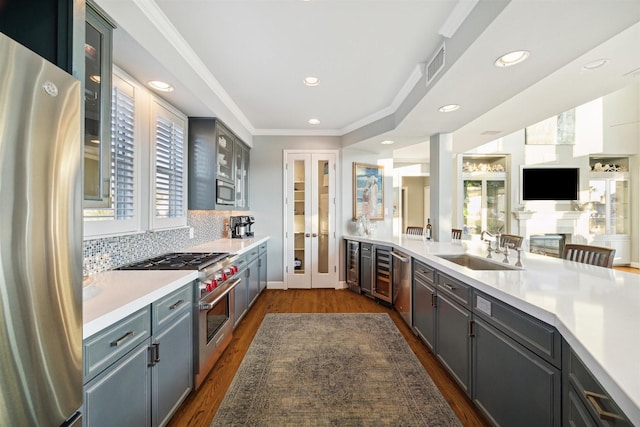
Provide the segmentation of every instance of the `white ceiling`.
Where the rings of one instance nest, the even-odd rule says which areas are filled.
[[[138,80],[166,79],[177,89],[164,97],[190,116],[218,116],[249,142],[256,135],[340,135],[344,144],[379,153],[390,148],[379,143],[385,139],[395,140],[395,157],[415,160],[428,157],[427,144],[402,150],[403,146],[426,142],[431,134],[454,132],[454,149],[466,150],[623,87],[640,78],[640,0],[357,0],[96,0],[119,26],[114,35],[114,61]],[[423,67],[444,42],[447,54],[444,71],[427,87]],[[492,65],[499,55],[517,49],[526,49],[532,53],[526,63],[503,70]],[[586,73],[582,65],[599,57],[611,60],[606,67]],[[305,87],[301,81],[307,74],[321,78],[319,87]],[[438,107],[451,103],[461,104],[460,110],[446,114],[438,112]],[[308,125],[307,119],[318,118],[320,125]]]

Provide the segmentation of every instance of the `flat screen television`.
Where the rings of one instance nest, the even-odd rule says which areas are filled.
[[[521,166],[521,195],[523,201],[539,201],[543,200],[560,201],[574,201],[579,199],[579,167],[533,167]]]

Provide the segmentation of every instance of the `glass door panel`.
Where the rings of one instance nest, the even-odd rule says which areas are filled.
[[[486,219],[487,221],[486,228],[491,234],[506,233],[506,206],[505,183],[503,180],[488,180],[486,183]]]
[[[306,199],[305,160],[294,160],[293,201],[293,214],[294,252],[294,275],[305,275],[306,251],[306,240],[305,236],[306,230]]]
[[[464,186],[464,191],[463,195],[464,199],[463,204],[463,224],[468,227],[470,234],[480,234],[482,230],[482,180],[465,180],[463,184]]]
[[[317,271],[320,273],[328,273],[329,269],[329,246],[328,242],[329,234],[329,191],[328,187],[329,181],[329,162],[323,159],[317,161],[317,172],[318,176],[317,183],[317,220],[318,221],[317,228],[318,235],[317,236],[318,241],[317,246]]]
[[[589,218],[589,226],[590,234],[597,235],[606,235],[606,180],[591,180],[589,183],[589,200],[592,206],[592,211]]]
[[[624,180],[611,180],[609,183],[609,197],[611,208],[610,213],[610,234],[629,234],[629,219],[626,213],[629,211],[628,200],[628,181]]]

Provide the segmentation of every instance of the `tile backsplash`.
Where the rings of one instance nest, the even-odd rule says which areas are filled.
[[[163,231],[149,231],[142,233],[88,240],[83,242],[83,275],[94,274],[136,261],[141,260],[169,252],[183,250],[189,247],[228,236],[228,230],[229,212],[205,211],[188,211],[187,221],[188,227]],[[189,238],[189,227],[194,228],[194,238]]]

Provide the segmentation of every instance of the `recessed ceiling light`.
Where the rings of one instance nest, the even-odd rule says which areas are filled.
[[[592,61],[586,64],[582,67],[585,70],[593,70],[604,66],[609,63],[609,59],[602,58],[604,59],[600,59]]]
[[[497,59],[494,63],[496,67],[509,67],[517,64],[522,62],[528,58],[530,52],[523,50],[519,51],[514,51],[503,55]]]
[[[454,111],[460,108],[460,105],[456,104],[447,104],[449,105],[445,105],[439,108],[439,111],[445,113]]]
[[[161,91],[166,92],[170,92],[174,90],[173,86],[165,82],[154,80],[153,81],[149,81],[148,84],[151,88]]]
[[[380,142],[382,143],[380,144],[385,145],[390,145],[395,143],[395,141],[391,140],[385,140]]]
[[[318,119],[314,118],[310,119],[308,121],[309,124],[316,125],[320,123],[320,121]]]
[[[303,83],[307,86],[318,86],[320,81],[318,77],[313,76],[309,76],[304,78]]]
[[[99,75],[91,75],[90,78],[92,81],[99,84],[101,81],[101,76]]]

